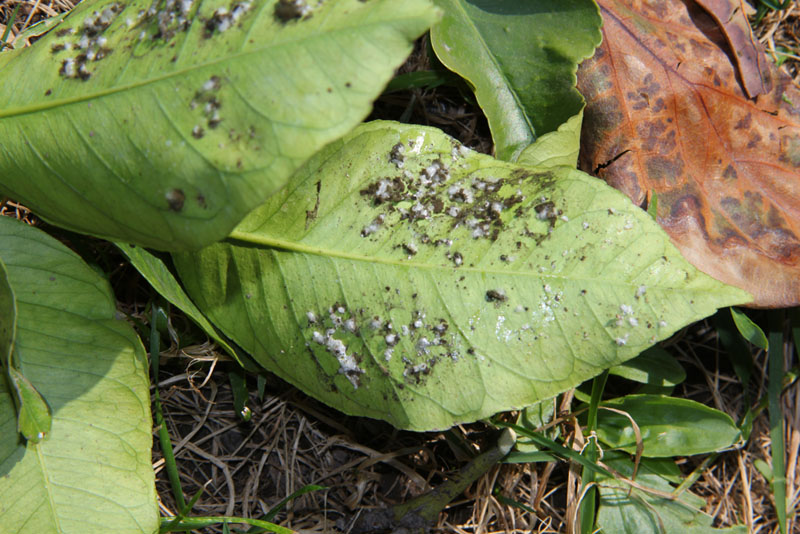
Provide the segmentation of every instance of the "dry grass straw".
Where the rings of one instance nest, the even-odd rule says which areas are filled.
[[[47,1],[37,0],[5,0],[0,3],[0,35],[5,31],[14,8],[18,5],[20,6],[17,16],[11,25],[7,42],[11,48],[28,45],[30,43],[16,43],[17,36],[30,26],[44,19],[56,16],[61,13],[68,12],[81,1],[61,0],[51,0]]]
[[[330,489],[305,495],[291,504],[276,520],[301,532],[348,532],[360,512],[379,506],[388,506],[408,500],[445,479],[465,462],[440,433],[403,433],[379,422],[343,416],[271,378],[262,402],[251,394],[252,422],[243,424],[235,413],[223,365],[217,365],[210,377],[197,370],[211,368],[213,364],[173,351],[167,357],[159,386],[186,493],[190,495],[206,484],[207,494],[200,499],[194,513],[206,515],[230,514],[257,517],[287,495],[308,484],[322,484]],[[568,463],[498,464],[444,510],[435,533],[571,533],[580,496],[578,472]],[[753,462],[770,458],[768,425],[765,412],[756,419],[751,438],[744,448],[723,453],[705,469],[691,490],[706,499],[705,512],[712,516],[716,527],[745,523],[753,533],[777,532],[769,486]],[[740,386],[719,346],[715,330],[704,322],[686,329],[663,345],[682,362],[691,377],[673,395],[705,403],[738,418],[746,411]],[[792,509],[800,499],[800,481],[795,473],[800,447],[799,428],[800,387],[796,384],[785,393],[787,433],[787,490]],[[577,404],[568,400],[562,404],[562,434],[580,450],[582,433],[567,412]],[[751,393],[755,399],[766,393],[766,355],[758,350]],[[154,456],[163,511],[170,514],[175,508],[157,451]],[[458,427],[454,430],[469,442],[481,444],[487,428],[480,423]],[[701,463],[702,458],[677,458],[678,464],[686,475]],[[501,503],[495,492],[535,510],[535,514]],[[211,527],[203,532],[222,532]],[[795,521],[790,532],[799,531]],[[787,359],[794,349],[788,345]]]
[[[776,61],[782,58],[786,60],[782,65],[796,83],[800,85],[800,5],[793,1],[787,9],[778,11],[770,11],[762,20],[755,30],[756,35],[767,51]]]

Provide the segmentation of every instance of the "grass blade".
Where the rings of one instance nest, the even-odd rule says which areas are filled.
[[[159,307],[153,304],[150,337],[150,346],[151,364],[153,372],[153,382],[156,386],[154,390],[155,420],[158,431],[160,445],[165,462],[165,466],[172,491],[179,509],[182,510],[187,506],[180,483],[180,476],[177,467],[169,434],[163,419],[163,412],[159,397],[158,386],[159,356],[159,333],[156,327],[157,316]]]
[[[16,19],[21,3],[17,3],[13,10],[10,18],[3,33],[2,38],[0,38],[0,52],[6,47],[6,43],[10,30],[14,23]]]
[[[596,503],[597,491],[595,487],[595,472],[588,470],[583,470],[581,477],[581,486],[584,497],[580,504],[579,510],[581,530],[582,534],[589,534],[593,533],[596,511]],[[597,461],[597,438],[593,433],[597,426],[597,415],[602,395],[608,376],[608,370],[593,380],[591,399],[589,407],[586,429],[591,436],[585,450],[586,459],[593,463]]]
[[[243,523],[262,528],[267,532],[271,532],[275,534],[294,534],[295,531],[288,528],[265,521],[250,518],[217,516],[210,516],[208,517],[197,517],[187,518],[172,527],[168,532],[187,532],[203,528],[222,523]],[[166,524],[173,521],[174,517],[161,518],[162,524]]]
[[[320,490],[327,490],[327,487],[316,485],[308,485],[292,493],[270,509],[267,513],[259,519],[263,521],[271,521],[284,507],[287,503],[307,493]],[[265,532],[265,528],[255,526],[246,531],[247,534],[258,534]]]
[[[771,483],[775,508],[781,533],[786,534],[786,477],[785,466],[784,417],[781,400],[784,369],[783,335],[782,331],[783,321],[776,318],[783,318],[783,312],[775,312],[776,319],[770,327],[768,357],[768,399],[771,449],[773,477]]]

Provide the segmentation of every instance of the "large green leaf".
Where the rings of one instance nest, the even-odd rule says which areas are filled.
[[[366,125],[327,147],[298,172],[290,186],[252,213],[232,234],[233,239],[193,253],[175,254],[176,265],[191,297],[214,323],[263,365],[322,400],[346,412],[385,419],[400,427],[415,429],[440,428],[548,398],[630,358],[687,323],[712,313],[715,307],[750,299],[746,293],[720,284],[691,267],[670,244],[667,237],[650,217],[601,181],[567,167],[537,170],[504,162],[470,151],[436,129],[379,122]]]
[[[746,534],[747,530],[746,526],[742,525],[719,529],[712,527],[713,518],[701,511],[705,504],[702,498],[687,491],[674,498],[667,497],[675,490],[663,476],[648,469],[648,463],[644,461],[636,479],[638,485],[652,491],[632,488],[623,482],[601,477],[598,481],[600,497],[597,526],[605,534]],[[609,462],[610,466],[629,478],[633,472],[633,463],[629,460],[618,460]]]
[[[369,113],[371,104],[411,49],[411,42],[436,19],[436,9],[426,0],[371,0],[333,0],[309,3],[302,17],[293,18],[287,2],[211,0],[205,2],[140,0],[128,2],[83,1],[64,21],[29,48],[0,55],[0,103],[0,191],[22,201],[46,220],[76,231],[161,249],[195,249],[224,237],[243,216],[286,182],[291,173],[316,150],[350,130]]]
[[[152,534],[158,527],[153,470],[151,466],[151,420],[145,354],[138,338],[127,324],[114,318],[116,304],[107,282],[64,246],[38,230],[6,217],[0,217],[0,258],[7,266],[9,285],[15,292],[17,307],[17,334],[14,346],[14,359],[25,376],[45,398],[52,409],[52,430],[41,442],[23,441],[17,432],[14,399],[4,380],[0,384],[0,532],[49,534],[122,532]]]
[[[434,0],[445,12],[444,19],[430,30],[433,47],[441,62],[468,80],[474,87],[477,100],[487,117],[494,141],[498,158],[515,161],[523,150],[540,136],[557,130],[560,125],[581,111],[585,101],[575,87],[578,62],[591,56],[601,40],[600,28],[602,21],[597,5],[591,0]]]
[[[639,428],[644,447],[643,454],[650,457],[667,457],[691,455],[718,451],[729,448],[741,440],[741,432],[730,416],[725,413],[688,399],[648,395],[629,395],[621,398],[603,402],[602,406],[624,412],[634,420]],[[636,450],[636,434],[629,418],[624,415],[606,410],[599,410],[597,432],[599,439],[612,447],[622,449],[632,453]]]

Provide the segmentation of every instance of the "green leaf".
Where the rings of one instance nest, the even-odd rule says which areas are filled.
[[[17,429],[27,440],[35,442],[41,441],[50,431],[51,423],[51,415],[47,404],[33,386],[15,366],[19,364],[12,357],[12,352],[16,334],[16,301],[13,290],[10,285],[4,263],[0,259],[0,373],[5,373],[13,390],[17,416]],[[0,374],[0,383],[7,379]]]
[[[17,333],[14,349],[19,369],[48,402],[52,411],[52,427],[47,440],[23,443],[17,434],[15,409],[11,390],[0,380],[0,523],[4,532],[32,532],[50,534],[126,532],[152,534],[158,526],[154,476],[151,464],[150,402],[144,350],[130,326],[115,318],[115,300],[107,282],[64,246],[41,231],[6,217],[0,217],[0,258],[5,264],[17,303]]]
[[[757,325],[743,312],[732,306],[730,309],[732,317],[737,328],[742,337],[757,347],[766,350],[768,346],[767,338],[761,328]]]
[[[417,88],[434,88],[442,85],[462,81],[456,75],[445,69],[439,70],[415,71],[399,75],[393,78],[386,87],[385,92],[389,92]]]
[[[602,406],[626,412],[636,423],[640,430],[644,447],[643,455],[647,457],[667,457],[691,455],[724,450],[736,444],[741,438],[740,432],[733,420],[725,413],[688,399],[647,395],[629,395],[625,397],[604,402]],[[629,417],[606,410],[600,410],[598,417],[597,436],[607,445],[633,453],[636,448],[636,436]]]
[[[638,356],[624,363],[613,367],[609,370],[610,374],[618,376],[641,383],[664,387],[676,386],[685,380],[686,374],[683,368],[672,355],[657,345],[648,349]]]
[[[740,335],[733,319],[732,313],[728,313],[728,310],[721,310],[713,317],[713,323],[723,349],[723,353],[730,361],[733,368],[743,387],[744,405],[750,406],[750,394],[748,388],[754,367],[753,354],[751,348]]]
[[[5,265],[0,258],[0,372],[11,366],[11,353],[16,333],[16,302],[13,290],[9,284]]]
[[[664,496],[673,492],[674,488],[661,476],[647,468],[647,464],[643,462],[636,480],[639,485],[655,491],[648,492],[633,488],[623,482],[608,478],[599,481],[600,493],[599,509],[596,523],[602,532],[609,534],[678,534],[746,534],[747,528],[741,525],[722,529],[712,528],[712,517],[699,511],[705,504],[702,498],[688,492],[683,492],[678,499]],[[626,476],[630,476],[633,470],[633,463],[628,459],[608,462],[612,467]]]
[[[247,404],[249,397],[249,392],[244,374],[237,370],[229,370],[228,373],[229,380],[233,394],[233,399],[234,409],[245,422],[250,420],[252,413]]]
[[[525,428],[534,431],[550,423],[556,414],[557,406],[556,399],[545,399],[547,400],[538,401],[520,410],[517,420],[517,425]],[[516,450],[524,454],[541,450],[537,445],[526,440],[524,436],[520,436],[517,441],[516,446]],[[559,433],[559,427],[555,426],[546,433],[552,437],[557,437]]]
[[[655,220],[658,221],[658,199],[657,192],[653,191],[648,202],[647,209],[648,214]]]
[[[8,373],[10,383],[15,392],[18,403],[18,431],[28,442],[37,443],[44,439],[50,432],[52,424],[52,415],[46,402],[30,381],[18,370],[13,367],[8,367]]]
[[[580,137],[583,114],[582,108],[578,114],[570,118],[555,131],[547,133],[539,137],[534,143],[523,150],[517,160],[517,164],[534,167],[554,167],[562,165],[575,168],[577,166],[580,147]]]
[[[446,12],[441,22],[431,29],[431,38],[434,50],[442,63],[468,80],[474,88],[477,100],[487,117],[499,159],[514,161],[520,156],[520,152],[542,135],[557,130],[560,125],[581,111],[585,102],[575,87],[577,66],[580,61],[591,56],[601,40],[600,28],[602,21],[597,5],[590,0],[434,0]]]
[[[283,185],[298,166],[321,147],[349,131],[370,113],[371,104],[411,50],[411,42],[435,21],[437,12],[428,0],[309,1],[306,15],[294,19],[273,0],[246,2],[223,0],[169,2],[100,0],[83,2],[59,25],[27,49],[0,54],[0,73],[7,82],[0,87],[0,191],[28,205],[45,220],[76,231],[163,250],[194,249],[223,238],[246,214]]]
[[[368,123],[322,151],[297,173],[291,185],[250,215],[226,241],[194,253],[174,254],[175,264],[189,294],[211,321],[269,370],[344,412],[385,419],[398,427],[421,430],[447,427],[548,398],[632,357],[685,324],[712,313],[715,307],[751,298],[745,293],[715,281],[688,265],[649,216],[603,182],[570,168],[535,170],[500,161],[469,150],[437,129],[386,122]]]
[[[223,337],[219,335],[214,327],[189,298],[162,260],[142,248],[132,245],[117,244],[118,248],[124,253],[131,263],[159,294],[181,310],[197,324],[207,334],[213,339],[231,356],[238,361],[238,357],[235,351]]]

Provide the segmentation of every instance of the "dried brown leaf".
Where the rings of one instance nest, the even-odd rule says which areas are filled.
[[[712,276],[752,292],[758,307],[790,306],[800,303],[800,100],[800,91],[770,64],[768,70],[774,89],[754,100],[748,99],[738,83],[726,40],[715,21],[694,1],[598,0],[604,20],[604,39],[594,58],[580,65],[578,86],[588,101],[583,128],[581,166],[627,194],[639,206],[655,192],[658,196],[658,220],[687,259]]]
[[[743,0],[694,0],[711,15],[720,27],[731,49],[746,93],[752,98],[762,94],[769,93],[772,88],[768,64],[761,45],[755,39],[744,9]]]

